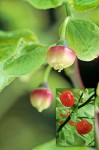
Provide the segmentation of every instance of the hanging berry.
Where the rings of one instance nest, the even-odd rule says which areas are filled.
[[[65,121],[59,121],[58,124],[60,125]]]
[[[52,101],[52,96],[53,98],[51,91],[49,89],[45,88],[40,88],[33,90],[30,96],[30,100],[32,105],[40,112],[41,112],[45,109],[46,109],[50,106]]]
[[[68,123],[72,126],[76,126],[77,124],[77,123],[71,120],[69,120]]]
[[[71,66],[74,62],[76,58],[76,56],[74,52],[69,48],[66,46],[62,46],[56,45],[58,46],[54,46],[49,49],[47,54],[47,58],[48,64],[56,70],[60,71],[59,72],[64,68]]]
[[[72,107],[73,106],[75,102],[75,98],[73,94],[72,93],[72,92],[65,90],[67,91],[63,91],[60,96],[60,100],[63,105],[67,107]]]
[[[92,124],[91,124],[85,120],[81,120],[81,121],[77,123],[76,128],[77,132],[80,134],[88,134],[92,129]]]

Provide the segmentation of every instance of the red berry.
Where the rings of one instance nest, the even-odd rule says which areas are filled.
[[[75,102],[75,98],[73,94],[69,91],[65,90],[67,91],[63,91],[60,96],[60,100],[63,105],[67,107],[69,107],[73,106]]]
[[[70,114],[70,112],[66,112],[66,116],[69,116]]]
[[[33,90],[30,96],[30,100],[32,105],[36,108],[37,108],[38,111],[41,112],[45,109],[47,109],[50,105],[52,101],[52,96],[53,98],[51,91],[49,89],[45,88],[40,88]]]
[[[68,123],[72,126],[76,126],[77,124],[77,123],[71,120],[69,120]]]
[[[63,122],[64,121],[61,121],[57,122],[61,125]]]
[[[62,114],[60,114],[60,117],[64,117],[64,115]]]
[[[48,64],[56,70],[60,71],[59,72],[64,68],[71,66],[74,62],[76,58],[76,56],[74,52],[69,48],[66,46],[54,46],[52,47],[48,50],[47,57]]]
[[[92,124],[89,123],[85,120],[81,120],[81,121],[77,123],[76,128],[77,132],[80,134],[88,134],[92,129]]]

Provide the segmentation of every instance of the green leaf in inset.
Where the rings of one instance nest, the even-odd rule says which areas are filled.
[[[21,41],[23,40],[25,42],[37,41],[37,39],[34,34],[34,33],[29,30],[23,30],[19,31],[15,31],[9,32],[0,31],[0,62],[2,62],[11,57],[15,52],[17,48],[20,44]]]
[[[99,111],[99,96],[97,96],[95,102],[95,110],[98,111]]]
[[[4,87],[5,87],[12,82],[15,78],[16,77],[11,77],[4,72],[3,68],[3,64],[0,64],[0,93],[2,91]]]
[[[99,0],[69,0],[70,4],[73,6],[74,10],[78,11],[82,11],[87,10],[94,8],[99,5]]]
[[[70,145],[74,145],[74,135],[75,134],[71,133],[69,134],[69,138],[67,140],[72,144]]]
[[[17,55],[17,57],[15,56],[9,60],[8,61],[5,65],[4,67],[4,71],[5,70],[7,74],[14,76],[18,76],[27,74],[33,71],[36,71],[43,63],[45,59],[47,50],[48,48],[44,46],[40,45],[37,46],[36,44],[32,43],[27,43],[22,47],[20,48],[22,48],[20,55]]]
[[[69,19],[69,20],[66,27],[66,38],[70,47],[76,54],[79,59],[85,61],[90,61],[97,57],[99,53],[99,30],[98,26],[97,26],[89,20],[85,19]]]
[[[94,117],[94,104],[88,104],[83,107],[79,109],[78,108],[78,113],[79,117],[90,117],[88,116],[93,117]]]
[[[63,0],[24,0],[30,3],[32,5],[34,5],[32,6],[38,9],[45,9],[54,8],[59,6],[63,4],[62,3],[65,1]]]

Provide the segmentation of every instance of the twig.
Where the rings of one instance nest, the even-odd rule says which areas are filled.
[[[60,132],[61,130],[71,118],[70,115],[69,115],[67,119],[63,122],[64,123],[60,125],[57,132]]]
[[[79,110],[81,108],[90,102],[92,98],[96,96],[95,92],[87,101],[79,106],[78,107]]]
[[[79,100],[78,101],[78,105],[83,95],[83,92],[80,96]]]

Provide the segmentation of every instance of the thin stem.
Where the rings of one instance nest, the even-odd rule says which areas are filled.
[[[78,99],[78,104],[79,104],[83,96],[83,92],[80,96],[79,101]]]
[[[60,27],[60,39],[63,39],[64,41],[66,32],[66,26],[70,17],[66,17],[66,18],[63,23]]]
[[[91,89],[93,90],[91,91],[87,94],[92,94],[90,93],[95,92],[95,89]]]
[[[43,77],[43,81],[45,84],[48,80],[49,75],[51,70],[51,67],[48,65],[44,73]]]
[[[95,139],[91,141],[88,145],[90,146],[95,140]]]
[[[89,117],[88,117],[78,117],[79,119],[83,119],[81,118],[86,119],[84,118],[89,119]],[[94,119],[96,118],[90,117],[90,119]]]
[[[78,105],[78,109],[79,109],[84,106],[90,102],[92,98],[96,96],[95,92],[87,101],[79,106]]]
[[[60,132],[62,129],[71,118],[70,115],[69,115],[67,119],[63,122],[64,123],[60,125],[57,132]]]
[[[60,31],[60,38],[64,40],[65,38],[66,30],[66,26],[69,19],[71,15],[71,11],[70,6],[67,1],[65,3],[64,1],[65,10],[66,8],[66,13],[67,15],[65,20],[61,26]]]
[[[68,2],[64,2],[65,7],[67,16],[71,16],[71,8]]]
[[[56,92],[60,95],[62,94],[60,92]]]

